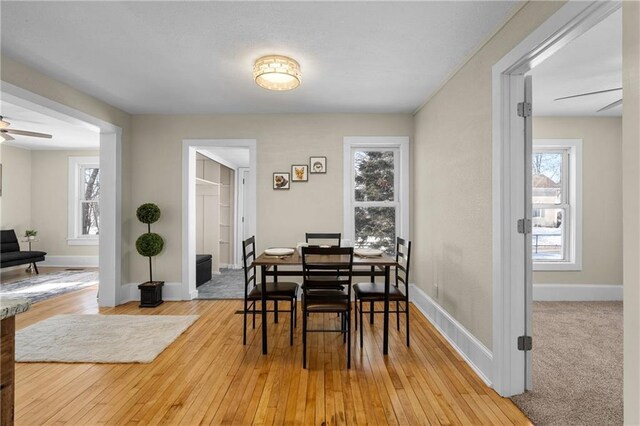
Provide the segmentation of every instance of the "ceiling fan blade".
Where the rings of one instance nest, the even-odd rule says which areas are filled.
[[[52,138],[52,135],[43,133],[34,132],[21,130],[13,129],[2,129],[3,134],[4,133],[10,133],[18,135],[34,137],[47,138]]]
[[[598,112],[602,112],[611,109],[620,105],[622,105],[623,101],[622,97],[621,99],[618,100],[609,104],[602,108],[597,111]]]
[[[621,86],[620,88],[607,89],[605,90],[590,92],[579,94],[564,97],[556,98],[555,101],[573,98],[591,95],[605,93],[622,90]]]
[[[4,117],[0,115],[0,128],[5,128],[9,126],[10,124],[10,123],[4,120]]]
[[[0,142],[6,141],[10,141],[15,139],[10,135],[4,132],[0,132],[0,138],[2,138],[2,140],[0,140]]]

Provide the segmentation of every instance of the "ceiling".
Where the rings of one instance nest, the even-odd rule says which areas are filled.
[[[243,167],[248,168],[250,167],[250,153],[249,148],[218,147],[217,147],[213,148],[201,149],[196,150],[203,155],[216,161],[221,159],[236,167],[233,168]]]
[[[9,129],[15,129],[32,131],[51,134],[53,139],[38,138],[16,135],[11,135],[16,140],[2,142],[2,144],[32,150],[74,150],[99,149],[99,133],[49,116],[2,100],[0,104],[0,113],[10,124]]]
[[[352,2],[57,2],[2,2],[1,25],[1,50],[3,54],[128,112],[136,114],[277,113],[357,112],[364,113],[414,112],[466,57],[502,23],[516,5],[517,1]],[[252,80],[252,65],[256,58],[268,54],[288,55],[299,61],[302,69],[302,86],[290,92],[272,92],[259,88]]]
[[[564,100],[555,101],[556,98],[589,92],[622,87],[622,11],[618,10],[603,21],[570,43],[537,67],[532,70],[533,82],[533,115],[546,116],[622,116],[622,106],[598,113],[596,111],[622,97],[622,91],[599,94]]]

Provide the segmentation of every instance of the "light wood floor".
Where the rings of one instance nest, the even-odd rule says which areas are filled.
[[[341,424],[531,424],[509,399],[502,398],[485,386],[416,309],[412,307],[412,344],[410,349],[404,345],[404,333],[396,331],[394,318],[390,332],[389,357],[382,356],[382,316],[377,316],[375,325],[365,324],[365,343],[363,351],[354,341],[352,370],[346,370],[344,347],[338,334],[311,333],[309,344],[309,369],[303,370],[301,364],[301,339],[299,327],[295,336],[295,346],[289,347],[287,317],[283,314],[279,324],[270,323],[270,353],[262,356],[259,329],[249,331],[248,346],[242,346],[242,316],[233,314],[241,306],[239,301],[166,302],[158,308],[142,310],[134,303],[108,309],[97,309],[94,287],[40,302],[17,318],[17,329],[22,328],[56,314],[67,313],[134,314],[197,314],[201,317],[151,364],[69,364],[21,363],[17,365],[16,424],[23,425],[64,423],[89,425],[100,424],[297,424],[306,425]],[[323,321],[328,325],[337,321],[332,314],[323,318],[312,316],[312,322]]]

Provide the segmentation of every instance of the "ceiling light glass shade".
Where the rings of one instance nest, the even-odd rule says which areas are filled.
[[[3,116],[0,116],[0,128],[5,128],[9,126],[10,124],[9,122],[5,121]]]
[[[254,64],[253,74],[255,82],[260,86],[269,90],[282,91],[296,89],[301,83],[301,77],[300,66],[297,61],[285,56],[275,55],[260,57]]]

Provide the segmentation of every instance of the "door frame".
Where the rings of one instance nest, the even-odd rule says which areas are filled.
[[[257,143],[255,139],[184,139],[182,145],[182,247],[182,271],[181,296],[182,300],[191,300],[197,297],[197,292],[195,283],[196,235],[196,185],[195,181],[196,157],[196,152],[199,148],[204,150],[219,147],[240,147],[249,149],[250,159],[248,211],[253,212],[246,223],[247,229],[251,235],[255,235],[256,229],[256,220],[257,188],[256,184],[257,164]]]
[[[235,209],[236,215],[234,231],[235,243],[235,264],[237,268],[241,268],[243,263],[242,258],[243,249],[242,244],[244,240],[244,233],[242,232],[244,229],[243,217],[247,218],[247,212],[245,211],[246,203],[243,203],[245,197],[249,195],[244,184],[242,182],[244,174],[247,173],[247,180],[249,179],[250,173],[250,168],[246,167],[238,167],[236,170]]]
[[[101,211],[100,222],[98,304],[102,307],[114,307],[129,298],[122,286],[122,129],[111,123],[76,109],[57,102],[2,80],[1,89],[3,100],[58,119],[74,125],[82,126],[90,130],[99,132],[100,148],[100,170],[102,185],[100,196]]]
[[[517,230],[517,220],[526,217],[524,209],[525,157],[524,120],[517,115],[517,104],[524,101],[524,77],[526,73],[621,7],[622,1],[616,0],[607,2],[571,0],[548,19],[494,65],[492,69],[492,119],[493,151],[492,201],[493,243],[493,366],[492,385],[501,396],[508,396],[523,393],[527,386],[525,378],[526,368],[525,356],[517,348],[517,337],[525,334],[526,326],[525,314],[533,306],[525,306],[525,287],[521,285],[526,274],[531,272],[531,264],[525,261],[523,237]]]

